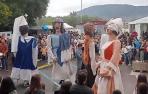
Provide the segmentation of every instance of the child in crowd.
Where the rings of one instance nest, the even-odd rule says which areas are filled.
[[[122,94],[120,90],[115,90],[114,89],[113,94]]]
[[[138,87],[137,88],[137,94],[148,94],[148,84],[144,83],[140,83]]]
[[[90,88],[86,85],[87,79],[87,73],[88,75],[87,70],[83,69],[84,70],[79,70],[76,75],[76,82],[75,80],[76,84],[72,85],[70,89],[70,94],[93,94],[93,91],[90,89],[92,88]]]
[[[6,69],[4,70],[8,71],[7,58],[8,48],[8,44],[7,46],[6,40],[2,39],[0,41],[0,53],[2,53],[1,60],[2,65],[2,69]]]
[[[140,61],[142,61],[143,63],[144,59],[144,52],[145,40],[142,40],[142,43],[140,49]]]
[[[62,83],[61,82],[61,86],[60,90],[54,92],[54,94],[70,94],[70,89],[72,85],[73,84],[69,81],[66,81]]]
[[[2,79],[1,84],[0,90],[0,94],[17,94],[16,88],[13,81],[10,77],[6,77]]]
[[[147,77],[145,75],[141,74],[139,75],[138,76],[137,83],[134,91],[133,94],[140,94],[138,92],[138,88],[141,82],[142,83],[148,84],[147,79]]]
[[[135,60],[138,61],[140,60],[140,54],[141,42],[137,37],[135,37],[133,42],[135,50]]]
[[[129,63],[129,58],[127,46],[124,44],[123,43],[122,51],[124,59],[125,64],[128,65]]]
[[[41,83],[41,76],[38,74],[34,75],[33,75],[31,79],[30,86],[26,89],[25,94],[45,94],[45,85]]]
[[[78,45],[78,49],[77,47],[76,52],[77,66],[77,71],[81,70],[82,66],[82,44],[80,42]]]
[[[47,48],[48,47],[44,46],[41,48],[42,56],[42,60],[46,60],[47,56]]]

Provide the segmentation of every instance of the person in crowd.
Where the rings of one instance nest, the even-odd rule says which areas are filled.
[[[41,60],[42,58],[42,54],[41,50],[42,46],[41,43],[42,37],[41,36],[43,35],[39,34],[38,39],[38,59]]]
[[[139,74],[137,79],[137,83],[135,88],[133,94],[137,94],[138,92],[138,87],[140,83],[144,83],[148,84],[147,77],[143,74]]]
[[[141,41],[140,54],[140,61],[142,61],[143,63],[144,59],[144,51],[145,41],[142,37]]]
[[[0,90],[0,94],[17,94],[16,88],[13,81],[10,77],[4,77],[1,82]]]
[[[0,76],[0,85],[1,87],[2,76]]]
[[[29,26],[27,25],[22,25],[24,26],[20,26],[19,29],[21,36],[19,38],[18,44],[18,48],[16,53],[15,62],[13,62],[13,66],[11,74],[11,77],[15,80],[23,80],[24,82],[24,86],[28,86],[32,75],[36,74],[37,72],[38,74],[37,69],[37,54],[38,56],[37,51],[37,42],[35,38],[31,36],[28,36],[29,28]]]
[[[70,94],[70,89],[72,85],[73,84],[69,81],[64,81],[65,82],[61,83],[61,87],[60,90],[54,92],[54,94]]]
[[[129,42],[127,46],[128,52],[128,56],[129,64],[133,65],[132,64],[132,54],[133,56],[132,50],[133,48],[131,44],[130,46]]]
[[[121,59],[121,44],[117,37],[120,33],[122,29],[123,25],[122,19],[120,18],[115,18],[117,19],[112,19],[106,24],[107,26],[106,31],[109,37],[109,41],[104,44],[101,49],[102,49],[103,54],[101,54],[102,58],[97,64],[97,74],[93,88],[92,88],[95,94],[112,94],[114,90],[119,90],[124,94],[123,86],[122,82],[121,77],[119,66],[119,63]],[[104,88],[105,87],[107,88]]]
[[[132,50],[133,48],[129,42],[128,40],[127,43],[123,42],[121,43],[122,47],[121,45],[122,51],[121,50],[122,54],[121,52],[122,56],[121,62],[125,62],[126,65],[132,65],[132,59],[133,55]]]
[[[85,69],[86,67],[85,63],[84,62],[84,43],[82,46],[82,65],[81,69]]]
[[[140,50],[141,44],[140,40],[136,37],[134,37],[134,41],[133,42],[135,50],[135,60],[138,60],[139,62],[140,58]]]
[[[70,36],[65,30],[63,26],[64,20],[60,18],[56,18],[55,22],[53,24],[53,34],[49,35],[48,36],[47,38],[48,58],[52,59],[53,63],[52,74],[52,79],[56,81],[56,82],[60,82],[60,81],[69,79],[69,78],[72,73],[72,72],[69,60],[71,60],[71,49]]]
[[[30,84],[28,88],[26,89],[25,94],[45,94],[45,85],[41,83],[41,76],[38,74],[32,76]]]
[[[95,42],[95,51],[98,55],[100,51],[100,41],[101,37],[98,33],[96,36],[95,34],[95,40],[94,38]]]
[[[47,39],[45,35],[44,35],[41,41],[41,50],[42,56],[42,60],[46,60],[47,52]]]
[[[145,44],[144,47],[144,60],[148,60],[148,39],[147,39]]]
[[[124,61],[127,66],[129,63],[129,56],[128,49],[125,43],[124,45],[123,43],[122,50],[124,58]]]
[[[141,74],[139,75],[138,76],[137,85],[138,87],[139,83],[143,82],[144,83],[148,84],[147,78],[146,75],[142,74]]]
[[[82,60],[82,44],[80,43],[76,46],[78,46],[76,52],[77,65],[77,71],[81,70],[83,61]]]
[[[46,60],[47,54],[47,46],[42,46],[41,49],[42,56],[42,60]]]
[[[7,62],[8,64],[7,60],[8,48],[8,46],[5,39],[1,39],[0,42],[0,53],[2,53],[1,61],[2,65],[2,69],[4,70],[4,68],[7,72],[8,70],[8,66]]]
[[[2,68],[2,60],[1,60],[3,56],[3,48],[2,50],[3,47],[1,39],[2,39],[0,35],[0,71]]]
[[[87,79],[87,86],[92,87],[94,83],[96,73],[95,66],[95,62],[96,64],[95,60],[96,62],[95,57],[95,45],[93,37],[93,32],[95,31],[94,26],[92,23],[86,23],[84,26],[85,37],[84,40],[84,57],[83,61],[84,59],[84,64],[85,64],[87,72],[88,72]]]
[[[41,48],[42,48],[40,43],[39,41],[38,48],[38,59],[41,60],[42,58],[42,53]]]
[[[114,90],[112,94],[122,94],[120,90]]]
[[[137,94],[148,94],[148,84],[144,83],[140,83],[137,88]]]
[[[75,37],[74,39],[73,44],[73,50],[74,58],[76,58],[76,52],[78,41]]]
[[[41,44],[42,46],[46,46],[47,44],[47,39],[45,35],[44,35],[41,40]]]
[[[84,70],[79,70],[76,75],[76,83],[74,86],[73,84],[70,90],[70,94],[93,94],[92,90],[90,90],[92,89],[87,86],[87,70],[83,69]]]

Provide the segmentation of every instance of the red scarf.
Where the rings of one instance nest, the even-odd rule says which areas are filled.
[[[92,40],[90,36],[86,35],[85,34],[84,45],[84,55],[83,60],[86,65],[89,63],[90,63],[90,59],[89,50],[89,46]]]

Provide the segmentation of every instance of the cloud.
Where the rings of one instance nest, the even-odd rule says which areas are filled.
[[[77,11],[81,9],[81,0],[50,0],[50,1],[47,12],[46,16],[63,16],[67,15],[71,12],[73,11]],[[111,4],[129,4],[139,6],[144,6],[148,5],[148,1],[146,0],[83,0],[83,8],[86,8],[90,6],[96,5]]]

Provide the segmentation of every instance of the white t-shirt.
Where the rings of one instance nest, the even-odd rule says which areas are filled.
[[[122,52],[124,53],[128,53],[128,51],[126,47],[124,48],[122,48]]]

